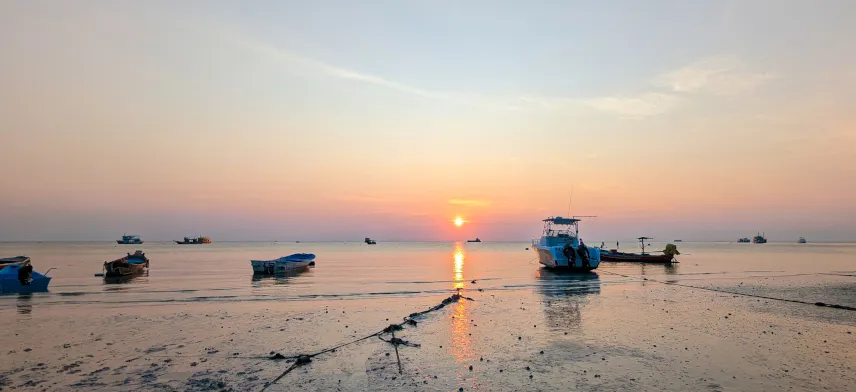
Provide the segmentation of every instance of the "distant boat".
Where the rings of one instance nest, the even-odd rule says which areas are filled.
[[[369,245],[373,245],[376,244],[376,241],[371,239],[372,238],[366,237],[364,241],[365,243]]]
[[[806,239],[803,237],[799,237],[798,243],[802,244],[807,243]]]
[[[744,237],[745,238],[740,238],[738,241],[738,243],[749,243],[752,241],[748,238]]]
[[[22,266],[28,264],[30,261],[30,257],[24,256],[15,256],[17,257],[0,258],[0,270],[1,270],[8,266],[13,265],[17,265]]]
[[[757,233],[755,237],[754,236],[752,242],[756,244],[762,244],[767,243],[767,240],[763,234],[759,233]]]
[[[184,237],[183,241],[174,241],[178,244],[210,244],[212,240],[208,237],[200,236],[198,237]]]
[[[22,256],[18,256],[27,258],[23,264],[15,263],[6,263],[5,267],[0,268],[0,293],[21,293],[42,292],[47,290],[51,277],[45,275],[51,270],[49,269],[44,275],[33,270],[33,268],[28,257]]]
[[[478,237],[474,240],[469,240],[466,242],[482,242]]]
[[[251,260],[251,264],[254,274],[273,274],[282,273],[289,271],[306,268],[315,265],[315,254],[298,253],[272,260]]]
[[[674,242],[681,242],[683,241],[679,239],[675,239],[677,240],[674,240]]]
[[[127,256],[111,261],[104,262],[104,277],[118,277],[142,274],[148,271],[149,265],[149,260],[141,250],[138,250],[133,254],[128,253]]]
[[[139,235],[123,235],[121,240],[117,240],[118,245],[119,244],[143,244],[144,241],[142,241]]]
[[[580,239],[578,224],[580,220],[576,218],[565,218],[557,216],[544,219],[544,227],[543,234],[537,242],[533,239],[531,247],[536,254],[540,263],[549,268],[565,268],[576,270],[590,271],[597,268],[601,260],[601,252],[600,248],[585,246]]]
[[[646,241],[654,238],[648,237],[640,237],[637,239],[640,243],[642,248],[642,253],[638,254],[634,253],[629,253],[619,252],[616,250],[610,250],[609,252],[601,253],[601,259],[605,262],[631,262],[654,263],[671,263],[675,262],[674,255],[679,254],[676,247],[671,244],[667,245],[663,255],[654,255],[650,254],[645,251]]]

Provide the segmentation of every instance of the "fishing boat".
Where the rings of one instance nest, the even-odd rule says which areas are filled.
[[[543,232],[540,238],[532,241],[532,249],[536,254],[540,263],[549,268],[565,268],[575,270],[589,271],[597,268],[601,260],[601,252],[599,248],[586,246],[579,236],[579,220],[577,217],[567,218],[556,216],[542,220],[544,224]]]
[[[740,238],[738,241],[738,243],[749,243],[752,241],[748,238],[744,237],[745,238]]]
[[[364,241],[366,244],[371,245],[375,245],[376,243],[376,241],[371,239],[372,238],[366,237]]]
[[[119,244],[143,244],[144,241],[142,241],[139,235],[123,235],[121,240],[117,240],[118,245]]]
[[[481,239],[477,237],[475,240],[468,240],[467,242],[477,243],[479,242],[483,242],[480,240]]]
[[[198,236],[200,237],[186,237],[181,241],[176,240],[175,242],[178,244],[210,244],[212,240],[208,237],[202,236]]]
[[[620,252],[616,249],[613,249],[608,252],[605,252],[600,255],[603,262],[630,262],[653,263],[671,263],[675,262],[674,255],[679,254],[676,246],[672,244],[668,244],[662,255],[653,255],[646,252],[645,248],[647,240],[653,239],[653,237],[640,237],[636,239],[640,242],[642,249],[642,253],[630,253]]]
[[[133,254],[128,253],[127,256],[111,261],[104,262],[103,268],[105,277],[118,277],[142,274],[148,271],[149,265],[149,260],[141,250],[138,250]]]
[[[752,242],[756,244],[762,244],[767,243],[767,239],[765,238],[764,234],[760,233],[757,233],[755,237],[754,236]]]
[[[0,258],[0,270],[8,266],[13,265],[17,265],[22,266],[30,262],[30,258],[26,256],[15,256],[17,257]]]
[[[798,243],[803,244],[807,243],[806,239],[803,237],[799,237]]]
[[[251,260],[251,264],[254,274],[268,274],[266,275],[281,273],[310,267],[315,265],[315,254],[298,253],[271,260]]]
[[[0,269],[0,293],[27,293],[47,291],[49,283],[52,278],[46,275],[51,269],[42,274],[34,271],[28,257],[24,264],[7,264],[4,268]]]

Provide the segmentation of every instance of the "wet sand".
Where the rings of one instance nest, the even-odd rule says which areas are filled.
[[[804,271],[804,266],[788,266],[787,252],[775,255],[776,270],[760,261],[739,270],[715,261],[733,251],[700,246],[675,267],[603,264],[594,274],[557,273],[539,268],[520,244],[476,246],[446,244],[402,246],[393,251],[330,249],[327,268],[321,258],[317,269],[281,279],[252,280],[245,274],[238,280],[214,285],[212,280],[194,283],[196,292],[157,294],[158,288],[143,283],[101,287],[126,289],[119,299],[79,287],[59,285],[48,294],[0,297],[0,327],[7,332],[0,336],[0,386],[5,390],[102,391],[259,391],[294,363],[268,358],[276,352],[289,357],[317,352],[373,334],[411,314],[433,307],[458,290],[474,301],[460,300],[434,312],[414,317],[418,325],[406,325],[396,336],[421,347],[399,346],[400,374],[394,346],[374,337],[314,357],[310,363],[297,367],[266,390],[379,390],[524,390],[819,390],[846,391],[856,389],[856,312],[746,296],[737,293],[856,306],[854,268],[846,268],[855,248],[849,245],[830,253],[823,271]],[[419,263],[398,271],[394,266],[363,276],[342,277],[332,271],[320,272],[355,259]],[[443,272],[435,276],[431,262],[436,259]],[[317,287],[328,278],[334,287]],[[154,272],[142,282],[151,282],[159,273]]]

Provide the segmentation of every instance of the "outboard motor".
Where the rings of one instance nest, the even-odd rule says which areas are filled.
[[[584,268],[590,268],[590,256],[589,251],[586,245],[581,241],[580,240],[580,244],[577,249],[577,253],[579,254],[582,264],[583,269]]]
[[[31,264],[27,264],[21,267],[20,267],[17,273],[20,284],[24,286],[29,285],[32,274],[33,268]]]
[[[568,261],[568,266],[572,267],[575,266],[575,262],[576,258],[574,249],[569,241],[564,247],[562,250],[563,255],[565,256]]]

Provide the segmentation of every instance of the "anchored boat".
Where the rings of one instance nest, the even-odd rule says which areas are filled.
[[[642,254],[618,252],[615,248],[600,255],[603,262],[631,262],[654,263],[671,263],[676,262],[673,257],[679,253],[676,246],[672,244],[668,244],[662,255],[654,255],[650,254],[645,251],[646,241],[654,238],[652,237],[640,237],[636,239],[640,242],[642,249]]]
[[[25,256],[21,256],[11,259],[26,258],[25,261],[18,263],[6,263],[0,270],[0,293],[27,293],[47,291],[48,286],[52,278],[46,275],[52,268],[47,271],[43,274],[34,271],[29,258]]]
[[[142,241],[139,235],[123,235],[121,240],[117,240],[118,245],[119,244],[143,244],[144,241]]]
[[[149,260],[141,250],[137,250],[134,254],[128,254],[127,256],[111,261],[104,262],[104,277],[118,277],[143,274],[148,271],[149,265]]]
[[[748,243],[752,241],[748,238],[744,237],[745,238],[740,238],[738,241],[738,243]]]
[[[372,238],[366,237],[364,241],[366,244],[371,245],[375,245],[376,243],[376,241],[371,239]]]
[[[483,242],[480,239],[480,238],[477,237],[475,240],[469,240],[466,242],[476,242],[474,243]]]
[[[274,274],[306,268],[315,265],[315,254],[298,253],[272,260],[251,260],[251,264],[253,269],[254,274]]]
[[[183,241],[174,241],[178,244],[210,244],[212,240],[208,237],[200,236],[198,237],[184,237]]]
[[[798,243],[803,244],[807,243],[806,239],[803,237],[799,237]]]
[[[758,244],[762,244],[767,243],[767,239],[765,238],[764,234],[760,233],[757,233],[755,237],[753,237],[753,243]]]
[[[586,246],[580,238],[578,225],[581,219],[574,218],[565,218],[557,216],[544,219],[544,232],[538,241],[532,240],[532,249],[536,253],[540,263],[549,268],[564,268],[587,271],[597,268],[601,260],[601,252],[599,248]]]

